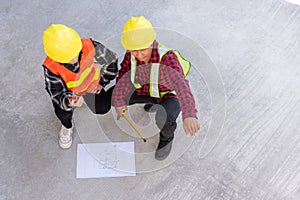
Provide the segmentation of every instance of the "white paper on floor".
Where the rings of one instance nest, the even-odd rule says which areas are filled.
[[[111,143],[99,143],[77,144],[77,171],[76,178],[90,178],[111,177],[134,176],[136,175],[135,162],[134,146],[134,142],[115,142]]]

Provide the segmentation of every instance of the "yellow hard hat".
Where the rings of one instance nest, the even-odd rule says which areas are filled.
[[[123,30],[123,34],[121,38],[121,42],[124,48],[130,50],[138,50],[147,48],[152,44],[156,37],[156,33],[152,26],[152,24],[143,16],[139,16],[141,17],[131,17],[125,24]]]
[[[44,31],[43,38],[44,50],[47,56],[51,58],[53,60],[62,63],[66,63],[70,61],[76,57],[78,55],[82,48],[82,44],[81,39],[77,32],[71,28],[61,24],[52,24]]]

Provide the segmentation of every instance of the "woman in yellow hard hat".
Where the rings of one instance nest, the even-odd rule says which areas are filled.
[[[85,38],[81,39],[77,32],[71,28],[61,24],[52,24],[44,31],[43,38],[44,50],[47,56],[43,63],[46,89],[50,96],[53,104],[56,115],[62,123],[62,127],[59,133],[59,144],[61,148],[69,148],[72,143],[72,133],[73,127],[72,122],[73,108],[81,106],[84,101],[93,112],[97,114],[103,114],[109,111],[111,107],[111,98],[113,87],[106,91],[103,89],[109,82],[115,78],[118,70],[117,63],[117,58],[116,54],[108,49],[100,43],[90,38]]]
[[[121,68],[117,80],[117,84],[114,90],[112,100],[119,117],[122,117],[123,111],[127,109],[126,105],[130,105],[136,103],[147,103],[143,108],[147,111],[156,111],[156,123],[160,130],[160,140],[155,153],[155,158],[158,160],[164,160],[170,153],[174,136],[174,132],[177,126],[176,120],[181,110],[185,133],[193,136],[200,130],[200,125],[197,119],[194,98],[190,90],[189,83],[186,77],[189,71],[191,64],[181,56],[179,52],[175,50],[167,49],[161,44],[156,41],[156,33],[151,24],[143,15],[139,17],[133,17],[128,20],[124,26],[121,41],[122,45],[127,51],[121,64]],[[157,103],[165,109],[155,109]]]

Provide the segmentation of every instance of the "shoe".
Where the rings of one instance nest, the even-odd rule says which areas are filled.
[[[168,140],[166,141],[160,140],[157,148],[155,154],[155,159],[158,160],[165,160],[163,159],[167,158],[171,151],[172,145],[173,140]]]
[[[66,129],[63,125],[59,133],[59,146],[64,149],[67,149],[71,147],[72,143],[73,128]]]
[[[147,112],[154,112],[157,110],[153,107],[154,105],[155,104],[148,103],[144,105],[144,110]]]

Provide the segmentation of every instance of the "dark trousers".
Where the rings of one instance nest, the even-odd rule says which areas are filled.
[[[99,94],[95,94],[89,93],[83,96],[84,99],[87,105],[92,112],[96,114],[104,114],[108,112],[110,110],[111,106],[111,100],[112,92],[114,88],[113,87],[106,91],[103,88]],[[69,111],[66,111],[60,108],[57,104],[53,102],[54,110],[56,115],[61,122],[66,128],[71,128],[72,126],[72,120],[73,110]]]
[[[163,107],[163,109],[159,108],[156,111],[156,112],[155,118],[156,124],[161,131],[160,132],[160,140],[167,141],[171,141],[174,137],[174,133],[176,129],[177,125],[176,120],[180,112],[180,105],[178,99],[174,97],[166,98],[162,100],[159,104],[159,105]],[[137,95],[135,91],[131,96],[129,100],[127,98],[127,104],[130,105],[137,103],[149,103],[154,104],[153,107],[156,107],[157,101],[153,98],[149,96],[145,96]]]

